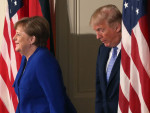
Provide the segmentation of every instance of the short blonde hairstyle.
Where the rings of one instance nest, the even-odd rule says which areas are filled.
[[[122,16],[122,15],[118,8],[114,5],[110,4],[111,5],[106,5],[101,7],[97,9],[96,10],[92,15],[90,21],[90,25],[93,26],[98,25],[104,21],[105,20],[107,21],[105,22],[109,23],[107,24],[111,26],[113,23],[117,22],[121,24]]]

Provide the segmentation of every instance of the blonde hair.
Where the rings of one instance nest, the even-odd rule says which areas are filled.
[[[114,5],[110,4],[111,5],[106,5],[101,7],[97,9],[96,10],[92,15],[90,21],[90,25],[93,26],[97,25],[101,23],[105,20],[107,21],[105,22],[109,23],[107,24],[111,26],[112,24],[117,22],[121,24],[122,16],[122,15],[118,8]]]

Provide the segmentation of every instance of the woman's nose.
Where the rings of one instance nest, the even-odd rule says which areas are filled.
[[[14,35],[13,40],[16,40],[16,35]]]

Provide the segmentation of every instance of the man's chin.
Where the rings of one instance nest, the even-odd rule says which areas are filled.
[[[105,47],[109,47],[111,46],[107,43],[104,43]]]

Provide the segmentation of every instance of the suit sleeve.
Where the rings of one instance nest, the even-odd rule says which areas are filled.
[[[54,57],[45,55],[41,56],[38,62],[38,65],[36,71],[37,77],[42,88],[45,94],[49,104],[50,112],[51,113],[66,113],[65,104],[65,89],[63,83],[63,81],[60,68],[57,62]]]

